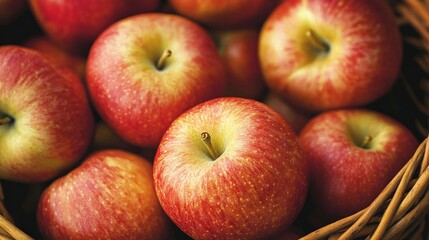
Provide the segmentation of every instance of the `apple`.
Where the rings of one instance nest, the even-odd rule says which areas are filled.
[[[276,6],[277,6],[280,0],[272,0],[268,1],[264,0],[251,0],[253,1],[243,0],[215,1],[211,0],[210,1],[192,0],[169,0],[168,2],[173,9],[175,11],[179,14],[187,17],[209,28],[222,29],[240,28],[253,26],[259,26]]]
[[[167,239],[172,232],[173,226],[171,222],[165,214],[160,205],[154,189],[152,174],[152,164],[140,156],[121,150],[102,150],[92,154],[85,159],[82,164],[64,176],[56,180],[46,188],[40,199],[37,210],[37,222],[44,239]]]
[[[226,72],[213,40],[206,30],[195,23],[181,16],[161,13],[145,13],[123,19],[112,25],[98,37],[91,48],[87,62],[87,80],[89,92],[94,105],[103,120],[121,137],[132,144],[142,147],[157,147],[164,133],[174,119],[186,110],[206,100],[224,95]]]
[[[156,11],[160,4],[160,0],[124,0],[120,1],[102,0],[75,0],[71,1],[67,0],[30,0],[29,2],[33,13],[38,23],[47,34],[62,46],[77,52],[85,53],[96,38],[105,28],[117,21],[125,17],[144,12]]]
[[[218,47],[218,50],[224,62],[228,72],[227,95],[231,96],[258,99],[265,93],[266,87],[265,81],[263,77],[259,61],[258,53],[259,31],[256,29],[252,29],[247,29],[229,30],[217,31],[213,31],[212,34]]]
[[[402,60],[402,43],[399,29],[392,11],[387,5],[387,1],[359,0],[346,1],[328,0],[300,1],[286,0],[276,8],[264,23],[260,33],[259,54],[263,74],[270,89],[276,92],[289,102],[297,107],[310,112],[319,112],[338,108],[355,107],[362,106],[376,100],[386,93],[394,83],[399,73]]]
[[[289,124],[298,135],[300,132],[311,118],[313,115],[306,113],[300,111],[287,102],[281,97],[277,94],[271,91],[265,97],[262,101],[265,104],[277,111],[286,119]]]
[[[59,46],[51,39],[45,35],[36,35],[38,36],[33,36],[22,43],[22,46],[34,49],[39,51],[45,55],[50,58],[58,64],[68,67],[75,72],[84,82],[85,76],[86,59],[80,55],[74,54]]]
[[[0,26],[3,26],[8,24],[12,22],[13,21],[25,11],[27,7],[27,0],[0,0]]]
[[[154,161],[154,183],[156,192],[162,207],[173,222],[185,233],[194,239],[255,239],[272,236],[278,231],[291,225],[300,212],[306,198],[308,182],[308,167],[306,159],[299,146],[297,136],[284,119],[274,110],[256,100],[231,97],[223,97],[206,101],[192,108],[181,115],[173,122],[165,134],[158,148]]]
[[[44,181],[55,177],[69,169],[78,162],[85,153],[91,143],[93,135],[94,121],[93,113],[88,101],[84,86],[75,73],[66,68],[56,65],[40,53],[34,50],[18,46],[10,45],[0,47],[0,75],[2,80],[0,86],[0,131],[1,135],[0,148],[0,179],[23,182],[31,182]]]
[[[358,108],[354,109],[331,110],[320,114],[311,119],[299,135],[299,141],[302,148],[308,157],[310,169],[310,179],[309,202],[317,216],[318,221],[324,223],[330,222],[357,212],[368,206],[412,156],[417,148],[418,142],[413,134],[406,126],[384,114],[369,109]]]

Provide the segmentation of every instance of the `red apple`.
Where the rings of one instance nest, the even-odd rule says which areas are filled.
[[[227,95],[231,96],[257,99],[262,96],[266,89],[265,81],[263,77],[259,61],[258,50],[259,32],[255,29],[238,29],[240,30],[218,31],[214,31],[213,34],[218,46],[218,50],[224,62],[228,72]]]
[[[1,134],[0,149],[0,179],[6,179],[15,181],[28,182],[43,181],[54,178],[77,163],[86,151],[92,141],[94,124],[92,111],[89,104],[83,84],[75,74],[68,69],[57,66],[47,58],[37,51],[17,46],[1,46],[0,51],[0,74],[1,78],[0,91],[0,130]]]
[[[71,49],[85,53],[96,38],[105,28],[117,21],[125,17],[144,12],[154,11],[159,7],[160,0],[123,0],[119,1],[103,0],[93,0],[89,1],[83,0],[30,0],[29,2],[32,10],[39,24],[49,36],[62,46]]]
[[[287,121],[297,134],[301,133],[300,132],[311,118],[313,115],[306,113],[302,112],[292,106],[279,96],[273,92],[269,92],[263,100],[262,102],[280,113]]]
[[[18,16],[24,12],[27,7],[27,0],[0,0],[0,26],[9,24],[10,23],[15,20]]]
[[[69,68],[77,73],[79,77],[83,80],[85,79],[85,75],[86,59],[82,56],[71,53],[63,48],[62,48],[55,43],[48,37],[44,35],[37,35],[39,36],[34,36],[28,39],[22,44],[23,46],[37,50],[44,54],[52,60],[61,65]]]
[[[166,239],[170,236],[173,226],[160,205],[154,189],[152,174],[152,164],[139,156],[121,150],[103,150],[95,153],[86,158],[82,164],[63,177],[56,180],[43,192],[37,210],[37,222],[44,239]]]
[[[146,13],[124,19],[112,25],[99,36],[91,48],[87,65],[87,79],[89,91],[95,107],[105,122],[118,134],[125,140],[135,145],[143,147],[157,147],[164,133],[174,119],[186,110],[203,101],[224,95],[225,79],[225,69],[212,38],[205,30],[193,22],[177,15],[157,13]]]
[[[311,119],[299,136],[300,145],[308,156],[310,165],[310,189],[309,194],[311,203],[314,207],[314,211],[322,222],[332,221],[352,214],[366,207],[371,203],[394,176],[411,157],[418,146],[418,142],[414,135],[401,123],[381,113],[365,109],[344,109],[324,112]]]
[[[154,182],[157,195],[164,210],[180,229],[194,239],[256,239],[271,236],[281,229],[287,228],[295,219],[300,211],[306,198],[308,174],[307,162],[299,146],[296,135],[284,119],[276,112],[267,106],[255,100],[239,98],[225,97],[207,101],[192,108],[177,118],[166,132],[161,142],[154,160]]]
[[[269,87],[295,106],[306,110],[315,112],[345,107],[362,106],[379,98],[388,91],[395,81],[400,69],[402,58],[402,45],[399,29],[391,9],[386,5],[388,1],[360,0],[341,1],[335,0],[316,0],[312,1],[294,0],[285,1],[277,7],[265,22],[261,32],[259,54],[263,73]]]
[[[210,0],[169,0],[169,3],[174,10],[179,14],[190,18],[208,27],[215,28],[239,28],[253,26],[257,26],[262,23],[279,2],[278,0],[254,0],[250,1],[246,0],[230,0],[226,1]]]

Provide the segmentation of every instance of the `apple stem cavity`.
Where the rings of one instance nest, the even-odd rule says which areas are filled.
[[[208,132],[205,132],[201,133],[201,138],[203,142],[208,150],[213,160],[217,159],[219,156],[217,152],[213,146],[211,141],[211,137],[209,133]]]
[[[322,39],[317,33],[310,29],[308,29],[305,33],[306,37],[308,38],[312,45],[322,52],[329,52],[330,48],[328,44],[322,40]]]
[[[370,145],[373,138],[371,135],[366,135],[364,139],[362,144],[361,145],[362,148],[367,149],[368,149]]]
[[[2,116],[4,117],[0,117],[0,125],[5,125],[10,124],[13,120],[11,117],[7,116]]]
[[[168,58],[171,56],[172,52],[171,50],[167,49],[165,50],[164,50],[156,65],[156,66],[158,70],[162,70],[165,66],[165,64]]]

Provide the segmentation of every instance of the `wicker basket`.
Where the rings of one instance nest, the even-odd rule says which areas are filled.
[[[402,74],[402,78],[405,88],[401,88],[411,98],[412,102],[423,118],[416,117],[415,126],[421,134],[422,142],[406,165],[402,168],[376,199],[364,210],[313,231],[300,238],[304,240],[325,239],[416,239],[429,240],[429,144],[428,137],[429,99],[429,82],[424,77],[429,74],[429,0],[399,0],[390,2],[398,16],[399,24],[407,30],[403,31],[411,34],[404,36],[404,42],[413,46],[416,51],[412,53],[406,53],[407,61],[412,61],[412,65],[417,65],[423,72],[423,77],[419,75],[419,79]],[[11,217],[4,205],[3,191],[0,183],[0,240],[7,239],[33,239],[15,226]]]

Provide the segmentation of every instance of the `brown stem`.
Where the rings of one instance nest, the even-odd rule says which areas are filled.
[[[202,133],[201,134],[201,138],[203,142],[208,150],[213,160],[217,159],[218,158],[218,154],[214,147],[213,146],[211,141],[211,137],[209,133],[208,132],[204,132]]]
[[[4,116],[0,118],[0,125],[5,125],[9,124],[12,120],[12,118],[8,116]]]
[[[171,50],[167,49],[165,50],[164,50],[161,56],[158,61],[156,66],[159,70],[163,69],[168,58],[171,56],[172,52]]]
[[[371,135],[366,135],[362,144],[361,147],[366,149],[367,148],[368,148],[373,138]]]
[[[329,51],[329,47],[322,39],[319,35],[312,30],[310,29],[308,29],[305,33],[306,37],[308,38],[312,45],[318,49],[323,52],[327,52]]]

